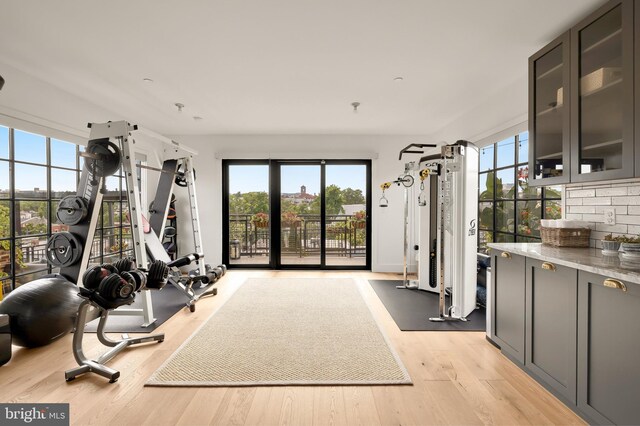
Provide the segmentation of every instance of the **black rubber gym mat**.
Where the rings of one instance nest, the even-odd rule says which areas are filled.
[[[141,328],[142,316],[128,316],[110,315],[107,321],[106,332],[117,333],[150,333],[182,309],[189,310],[186,306],[187,299],[182,292],[168,283],[161,291],[151,291],[151,295],[154,314],[156,321],[150,327]],[[94,333],[97,331],[98,319],[88,323],[85,329],[86,332]],[[138,295],[136,301],[127,308],[141,308],[142,303],[141,296]]]
[[[434,322],[429,321],[429,317],[438,316],[438,306],[439,298],[438,294],[420,290],[397,289],[395,285],[402,285],[402,280],[369,280],[370,284],[401,331],[486,331],[486,312],[484,308],[478,308],[467,317],[468,321]]]

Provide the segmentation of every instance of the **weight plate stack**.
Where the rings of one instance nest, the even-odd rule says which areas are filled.
[[[72,195],[64,197],[59,203],[56,212],[56,216],[61,223],[69,226],[75,225],[85,220],[88,215],[88,203],[84,198]]]
[[[56,267],[67,267],[73,265],[79,261],[82,257],[83,247],[79,239],[74,234],[64,231],[66,232],[59,232],[51,236],[47,244],[47,258],[50,264]]]
[[[90,171],[96,176],[105,177],[113,175],[120,168],[121,156],[120,150],[117,145],[111,142],[107,139],[101,139],[97,140],[92,140],[87,147],[86,152],[99,158],[95,159],[86,159]]]

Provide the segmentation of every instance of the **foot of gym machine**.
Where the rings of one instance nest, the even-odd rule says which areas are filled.
[[[73,340],[73,355],[80,367],[78,367],[65,371],[65,378],[67,382],[73,381],[78,376],[87,373],[92,372],[108,379],[110,384],[116,382],[120,376],[120,372],[109,367],[104,364],[113,358],[123,350],[128,347],[144,343],[153,342],[163,342],[165,337],[164,333],[138,338],[130,338],[127,334],[123,334],[121,340],[113,340],[107,337],[105,333],[105,328],[110,310],[114,309],[118,307],[115,303],[109,308],[102,307],[94,298],[99,296],[91,294],[81,289],[81,296],[85,298],[79,308]],[[92,308],[97,309],[100,317],[97,332],[98,339],[102,344],[112,348],[93,361],[89,359],[84,354],[82,345],[85,327],[88,321],[95,317],[88,318],[88,311]],[[133,303],[133,299],[124,301],[120,305]]]

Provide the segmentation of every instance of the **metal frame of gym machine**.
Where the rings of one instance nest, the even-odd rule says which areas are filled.
[[[139,338],[131,338],[124,333],[121,340],[112,340],[105,335],[105,326],[110,314],[135,314],[152,317],[152,308],[149,290],[144,290],[142,294],[143,300],[143,309],[134,310],[126,309],[111,310],[102,307],[87,299],[81,302],[76,320],[76,328],[73,338],[73,354],[79,366],[65,372],[65,380],[72,381],[79,375],[92,372],[107,378],[113,383],[118,380],[120,372],[104,365],[127,347],[139,344],[164,340],[164,332]],[[139,128],[123,121],[98,124],[88,124],[91,130],[89,143],[100,139],[114,141],[120,149],[121,157],[121,165],[125,178],[127,188],[126,192],[129,203],[133,245],[135,254],[136,268],[147,268],[147,257],[145,252],[139,191],[135,171],[135,156],[130,146],[136,143],[131,133]],[[71,266],[61,268],[60,274],[72,282],[76,282],[78,286],[82,285],[82,277],[88,265],[90,253],[90,244],[93,240],[99,216],[103,193],[105,178],[95,175],[87,164],[94,159],[89,158],[84,165],[77,195],[88,201],[89,220],[70,227],[70,231],[82,242],[84,248],[81,261]],[[86,323],[97,316],[90,310],[95,310],[100,318],[97,331],[98,340],[104,345],[112,348],[93,361],[85,356],[82,345]]]
[[[145,166],[145,168],[160,172],[157,188],[153,203],[153,209],[150,213],[149,222],[152,232],[144,234],[147,251],[152,258],[165,261],[170,267],[173,273],[169,278],[169,283],[180,290],[188,299],[187,305],[191,311],[195,311],[195,304],[203,297],[215,295],[217,291],[214,280],[209,280],[197,295],[192,288],[193,279],[183,282],[180,278],[179,266],[185,266],[194,262],[198,264],[204,258],[196,193],[195,182],[195,173],[192,163],[192,156],[198,152],[186,147],[177,145],[165,150],[165,159],[161,169]],[[177,175],[182,175],[188,192],[191,228],[193,237],[195,252],[172,262],[161,243],[165,228],[172,197],[176,184],[175,179]],[[204,270],[200,272],[204,275],[208,272]],[[169,141],[174,145],[175,141]]]
[[[428,319],[432,321],[466,321],[466,317],[476,308],[477,228],[477,191],[478,149],[471,142],[459,141],[453,144],[442,146],[440,154],[425,156],[418,161],[406,163],[404,173],[394,183],[405,186],[404,223],[404,252],[403,285],[397,287],[403,289],[418,289],[439,293],[439,307],[437,316]],[[409,251],[409,190],[415,180],[415,173],[423,175],[418,211],[418,280],[409,280],[407,275]],[[399,159],[406,153],[425,153],[410,148],[434,147],[426,144],[412,144],[402,150]],[[451,297],[450,307],[446,306],[446,295]]]

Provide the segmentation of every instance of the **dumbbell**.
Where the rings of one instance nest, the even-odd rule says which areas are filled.
[[[162,289],[166,284],[169,272],[169,268],[166,263],[160,260],[156,260],[151,264],[147,273],[147,282],[146,287],[152,289]]]
[[[132,271],[133,267],[133,259],[130,257],[126,257],[115,262],[113,265],[118,271],[119,273]]]
[[[118,299],[128,299],[136,289],[135,279],[131,277],[132,281],[129,281],[120,276],[112,265],[108,265],[90,267],[83,275],[83,283],[85,288],[89,290],[95,291],[100,294],[103,298],[109,301],[114,301]]]
[[[146,288],[147,280],[147,275],[143,271],[137,270],[131,270],[129,271],[121,272],[120,276],[135,287],[134,291],[141,291]]]
[[[114,273],[101,280],[101,281],[98,287],[98,293],[104,298],[108,300],[113,301],[120,299],[126,299],[132,296],[136,288],[135,282],[129,281],[117,274]]]
[[[221,264],[217,266],[222,269],[222,276],[224,276],[226,274],[227,270],[227,266],[225,264]]]
[[[221,266],[217,266],[211,270],[216,274],[217,277],[216,280],[221,279],[225,272]]]

